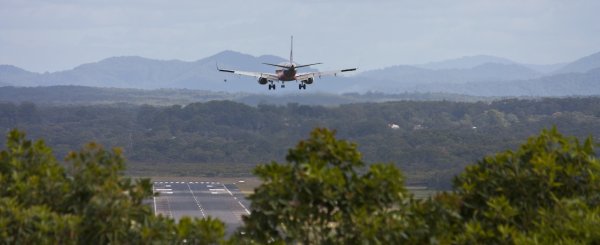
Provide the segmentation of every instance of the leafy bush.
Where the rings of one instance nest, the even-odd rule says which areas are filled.
[[[504,240],[511,240],[516,233],[521,235],[531,232],[539,232],[541,228],[556,227],[555,222],[562,222],[561,226],[574,222],[582,222],[582,220],[572,220],[579,214],[567,212],[558,207],[572,206],[573,202],[593,216],[599,215],[597,207],[600,202],[600,161],[595,157],[594,146],[590,137],[581,143],[575,138],[564,137],[554,128],[550,130],[544,130],[539,136],[531,138],[515,152],[508,151],[488,157],[469,167],[455,179],[455,193],[462,199],[461,214],[465,221],[463,237],[481,242]],[[556,215],[557,220],[548,219]]]
[[[65,158],[66,168],[60,165],[53,156],[51,150],[41,141],[34,142],[26,140],[23,133],[13,130],[8,135],[7,149],[0,152],[0,220],[0,242],[12,244],[103,244],[107,243],[126,244],[175,243],[185,240],[194,241],[198,244],[209,244],[218,242],[224,235],[224,223],[214,219],[183,219],[177,225],[172,219],[154,216],[149,206],[142,204],[143,200],[153,196],[150,180],[146,179],[131,180],[122,176],[124,162],[120,149],[114,149],[110,152],[93,143],[88,144],[80,152],[72,152]]]
[[[355,145],[342,140],[335,139],[333,132],[325,129],[315,129],[308,140],[300,141],[296,147],[289,150],[285,165],[274,162],[257,167],[255,173],[264,183],[250,196],[252,213],[244,218],[245,226],[242,230],[245,237],[259,243],[277,242],[313,244],[328,243],[345,244],[361,241],[371,241],[377,243],[390,243],[401,238],[403,229],[409,225],[402,217],[406,216],[410,202],[410,197],[403,184],[403,178],[399,170],[392,165],[374,164],[365,169],[365,165]]]

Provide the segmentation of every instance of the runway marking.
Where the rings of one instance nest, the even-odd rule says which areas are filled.
[[[250,212],[238,199],[238,204],[243,208],[248,215],[250,214]],[[228,193],[233,197],[235,198],[235,197],[231,191],[229,191],[229,190],[223,183],[223,186]]]
[[[171,185],[165,185],[165,187],[171,187]]]
[[[154,214],[157,215],[157,209],[156,200],[156,196],[153,196],[154,210]],[[154,189],[154,185],[153,188],[153,193],[155,193]]]
[[[197,199],[194,193],[189,184],[187,184],[188,187],[193,197],[201,212],[204,218],[206,217],[206,216],[202,207],[200,204],[200,203]]]
[[[166,200],[168,213],[167,212],[167,216],[172,217],[172,212],[170,208],[170,199],[167,197],[158,197],[158,199],[162,199]],[[157,196],[153,196],[154,209],[154,213],[155,215],[159,215],[158,210],[157,200]],[[153,187],[154,192],[162,189],[157,189]],[[172,192],[168,193],[169,192],[162,192],[160,193],[172,194]]]
[[[172,191],[172,189],[168,188],[157,188],[154,190],[159,191]]]
[[[168,197],[166,198],[167,202],[168,216],[172,218],[173,218],[172,212],[170,206],[170,200]]]
[[[153,197],[154,207],[154,214],[157,215],[157,209],[156,200],[156,196]]]

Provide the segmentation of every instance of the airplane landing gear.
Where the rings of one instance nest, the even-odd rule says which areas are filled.
[[[273,89],[271,90],[273,90],[277,89],[276,88],[275,84],[269,84],[268,87],[269,90]]]
[[[299,90],[303,90],[302,89],[306,90],[306,84],[299,84]]]
[[[281,87],[281,88],[285,88],[285,86],[282,82]]]

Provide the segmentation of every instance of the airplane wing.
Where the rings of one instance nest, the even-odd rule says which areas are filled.
[[[218,71],[222,72],[226,72],[236,74],[247,76],[249,76],[259,78],[265,78],[268,80],[277,81],[279,78],[274,74],[269,73],[255,72],[239,71],[233,70],[221,69],[217,66]]]
[[[356,69],[358,68],[352,68],[348,69],[336,70],[331,71],[317,72],[306,73],[300,74],[296,76],[297,80],[306,80],[309,78],[313,78],[317,77],[328,76],[332,75],[335,76],[339,73],[358,70]]]

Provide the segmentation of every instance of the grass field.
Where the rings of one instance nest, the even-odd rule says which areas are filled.
[[[185,178],[190,176],[194,176],[210,178],[225,177],[253,177],[251,173],[255,166],[252,164],[232,164],[210,163],[183,163],[179,162],[163,163],[153,163],[131,162],[127,162],[127,169],[125,173],[130,176],[157,176],[180,177]]]

